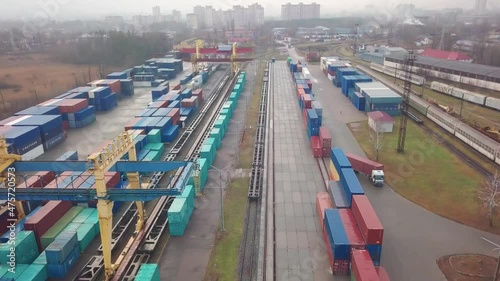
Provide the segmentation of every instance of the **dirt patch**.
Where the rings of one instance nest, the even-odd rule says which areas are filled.
[[[497,259],[489,256],[473,254],[465,254],[461,255],[452,255],[439,258],[436,262],[438,266],[448,281],[491,281],[493,278],[497,263]]]
[[[98,67],[93,65],[75,65],[56,63],[46,54],[30,54],[28,55],[4,55],[0,56],[0,96],[0,118],[5,118],[20,110],[47,100],[61,94],[75,87],[84,85],[90,81],[98,79],[99,76]],[[104,73],[109,73],[118,69],[108,68]]]

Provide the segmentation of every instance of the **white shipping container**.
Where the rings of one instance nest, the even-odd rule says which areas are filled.
[[[303,74],[305,79],[311,79],[311,75],[308,69],[306,68],[302,68],[302,74]]]
[[[23,161],[27,161],[32,160],[40,156],[44,153],[44,150],[43,145],[39,145],[21,156]]]
[[[329,74],[327,75],[329,80],[331,81],[329,82],[333,82],[333,77]]]
[[[133,83],[134,87],[151,87],[151,81],[134,81]]]

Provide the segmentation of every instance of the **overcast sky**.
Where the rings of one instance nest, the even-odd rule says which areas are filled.
[[[209,4],[215,8],[228,9],[234,5],[248,5],[249,3],[258,2],[265,8],[265,17],[274,16],[280,16],[280,5],[290,1],[293,5],[301,0],[294,1],[286,0],[281,1],[271,0],[250,1],[240,0],[185,0],[181,1],[167,0],[160,1],[154,0],[33,0],[0,0],[0,18],[32,18],[38,16],[49,14],[55,18],[67,19],[70,18],[86,18],[90,17],[99,18],[105,15],[121,15],[128,16],[136,14],[152,14],[152,7],[157,5],[160,6],[162,14],[169,14],[173,8],[182,11],[183,15],[193,11],[192,7],[198,4],[205,5]],[[327,0],[312,0],[321,5],[321,15],[337,14],[340,11],[353,12],[363,9],[368,5],[372,4],[376,6],[377,10],[382,10],[396,6],[401,3],[415,3],[417,8],[432,9],[455,8],[472,9],[474,5],[474,0],[427,0],[409,1],[401,0],[397,1],[393,0],[351,0],[347,1]],[[309,2],[306,0],[302,0],[305,4]],[[496,2],[499,0],[488,0]]]

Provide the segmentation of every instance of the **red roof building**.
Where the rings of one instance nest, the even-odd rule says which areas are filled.
[[[369,112],[367,113],[368,117],[368,123],[370,127],[371,128],[375,131],[388,133],[393,131],[394,120],[393,119],[390,115],[385,112],[379,111],[372,111],[374,112]]]
[[[457,61],[472,62],[472,58],[469,56],[463,53],[459,52],[455,52],[445,51],[433,49],[427,49],[425,50],[419,54],[421,56],[430,57],[438,59]]]

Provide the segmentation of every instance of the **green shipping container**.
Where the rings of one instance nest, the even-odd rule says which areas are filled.
[[[80,224],[85,222],[93,213],[96,209],[94,208],[85,208],[73,219],[72,223],[80,223]]]
[[[76,231],[81,225],[81,223],[77,223],[73,222],[69,224],[68,224],[64,230],[69,231]]]
[[[194,210],[195,192],[194,186],[190,185],[187,185],[184,189],[183,193],[179,196],[177,197],[181,198],[185,198],[187,202],[187,208],[192,210],[193,208]]]
[[[15,245],[13,245],[6,243],[0,243],[0,265],[4,266],[10,261],[11,247],[14,247],[15,259],[16,264],[29,264],[33,262],[37,258],[38,254],[38,247],[36,242],[34,233],[31,231],[21,231],[16,234]]]
[[[84,251],[89,245],[95,237],[96,235],[95,224],[85,224],[85,223],[80,225],[80,227],[76,230],[81,253],[85,252]]]
[[[186,198],[182,198],[179,197],[175,198],[170,207],[167,214],[168,215],[169,223],[182,223],[186,222],[184,217],[187,210],[187,203]]]
[[[221,130],[217,128],[213,128],[211,132],[210,133],[210,137],[214,138],[216,141],[217,148],[219,148],[221,144],[222,138]]]
[[[198,158],[198,163],[200,167],[200,181],[201,189],[203,189],[206,182],[208,178],[208,162],[206,158]]]
[[[225,134],[225,125],[223,120],[218,119],[218,120],[215,121],[214,126],[216,128],[217,128],[221,130],[221,137],[223,138]]]
[[[203,145],[201,148],[200,152],[200,156],[203,158],[206,158],[209,164],[210,164],[210,166],[213,161],[214,160],[212,154],[212,145]]]
[[[147,155],[146,157],[149,159],[153,159],[150,161],[159,161],[161,157],[162,153],[159,152],[161,151],[150,151]]]
[[[77,207],[73,207],[54,224],[41,238],[41,241],[42,249],[45,249],[49,244],[53,242],[56,237],[64,230],[83,209],[83,207],[81,207],[75,206]]]
[[[142,264],[135,278],[135,281],[160,281],[160,275],[159,270],[157,264]]]
[[[94,211],[84,223],[96,224],[97,223],[98,225],[99,221],[98,218],[98,213],[97,209],[94,209]]]
[[[149,143],[143,148],[145,149],[155,151],[160,151],[162,155],[165,149],[163,143]]]
[[[45,265],[47,264],[47,260],[46,255],[44,250],[33,262],[32,264],[40,264]]]
[[[48,279],[47,266],[48,265],[36,264],[30,264],[19,277],[17,280],[28,281],[44,281]]]
[[[23,279],[19,279],[19,278],[22,274],[29,266],[30,265],[25,264],[16,264],[16,265],[14,269],[12,270],[15,272],[9,271],[10,267],[8,267],[4,266],[0,267],[0,276],[1,278],[19,280],[25,281]],[[17,263],[17,255],[16,257],[16,263]]]
[[[161,138],[161,131],[158,129],[152,129],[147,135],[147,142],[150,143],[162,143]]]
[[[203,145],[209,145],[216,144],[215,142],[215,138],[208,138],[204,141]]]

